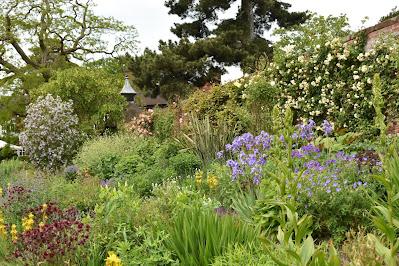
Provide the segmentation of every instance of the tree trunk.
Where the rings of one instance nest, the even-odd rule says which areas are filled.
[[[243,21],[245,24],[246,37],[247,37],[249,41],[253,40],[255,36],[254,16],[254,5],[253,0],[241,0],[241,13]]]

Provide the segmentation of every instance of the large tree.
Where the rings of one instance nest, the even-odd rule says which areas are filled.
[[[24,109],[21,103],[29,104],[31,91],[48,81],[58,70],[68,68],[97,57],[110,57],[135,49],[136,30],[131,26],[126,25],[111,17],[105,17],[94,14],[94,2],[90,0],[0,0],[0,100],[1,107],[0,120],[6,120],[14,116],[24,116]],[[7,90],[11,91],[12,97],[1,96]],[[15,102],[19,102],[19,107],[15,108]]]
[[[114,55],[122,50],[134,48],[136,32],[133,27],[126,25],[112,18],[98,16],[93,13],[94,4],[92,0],[1,0],[0,5],[0,75],[2,84],[17,79],[23,82],[36,75],[39,83],[50,79],[53,70],[64,67],[77,62],[86,60],[96,54]],[[28,88],[25,92],[29,92]]]
[[[271,51],[271,43],[264,37],[264,33],[272,27],[273,23],[277,23],[278,27],[288,27],[305,21],[308,16],[306,12],[289,12],[290,4],[276,0],[167,0],[165,4],[170,10],[169,13],[180,17],[184,22],[175,24],[171,31],[181,38],[186,37],[191,37],[199,41],[205,52],[216,59],[220,63],[228,65],[239,64],[247,71],[252,71],[258,58],[269,55]],[[225,19],[219,17],[222,12],[233,12],[232,7],[237,6],[234,4],[239,4],[238,10],[235,17]]]
[[[179,42],[166,42],[160,41],[159,49],[160,53],[146,49],[142,55],[133,57],[129,68],[134,75],[134,82],[142,89],[153,96],[160,94],[166,97],[170,98],[176,95],[183,96],[189,93],[195,87],[199,87],[203,85],[207,82],[220,82],[220,77],[223,72],[220,68],[214,66],[214,61],[186,39],[182,38]]]
[[[137,78],[138,85],[152,92],[160,92],[165,96],[186,94],[190,88],[202,86],[209,82],[217,82],[225,71],[225,66],[238,65],[246,72],[251,72],[255,71],[259,62],[267,59],[272,53],[271,42],[265,38],[264,33],[276,24],[280,27],[288,27],[305,21],[309,15],[305,12],[289,12],[289,4],[275,0],[168,0],[164,3],[169,9],[169,14],[179,16],[182,22],[174,25],[171,30],[180,40],[176,42],[160,42],[159,52],[146,50],[143,56],[133,58],[130,68]],[[234,17],[225,19],[221,18],[221,13],[232,13]],[[239,7],[236,15],[232,7]]]

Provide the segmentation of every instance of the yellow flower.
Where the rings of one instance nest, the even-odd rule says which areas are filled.
[[[202,180],[203,172],[200,170],[196,172],[195,175],[195,181],[198,187],[199,186],[202,184]]]
[[[17,231],[15,223],[14,225],[13,223],[11,227],[11,231],[10,234],[11,232],[12,241],[15,242],[18,240],[18,236],[16,235],[18,235],[18,231]]]
[[[0,215],[0,235],[1,237],[5,237],[7,234],[7,232],[6,227],[4,223],[4,219],[1,216],[1,212]]]
[[[216,188],[218,184],[218,179],[216,175],[209,175],[207,181],[209,188],[212,189]]]
[[[3,190],[0,186],[0,197],[4,196],[3,195]]]
[[[108,251],[108,256],[105,260],[106,263],[104,264],[107,266],[120,266],[122,265],[121,260],[114,252],[110,251],[109,253]]]
[[[22,223],[23,229],[24,232],[28,231],[32,229],[34,224],[34,215],[32,213],[28,213],[30,214],[26,217],[22,219]]]

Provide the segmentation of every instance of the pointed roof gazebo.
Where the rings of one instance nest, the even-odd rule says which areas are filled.
[[[121,95],[125,97],[127,101],[132,102],[134,101],[134,99],[137,94],[137,93],[130,84],[128,77],[128,75],[126,75],[125,78],[125,82],[123,87],[120,93]]]

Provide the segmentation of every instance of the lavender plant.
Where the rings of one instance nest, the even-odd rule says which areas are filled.
[[[73,113],[73,101],[63,102],[59,96],[55,97],[49,94],[48,95],[39,97],[37,101],[29,106],[27,110],[27,116],[24,122],[25,131],[20,134],[20,141],[31,161],[34,165],[41,168],[54,170],[70,162],[76,152],[82,136],[78,128],[78,117]]]

